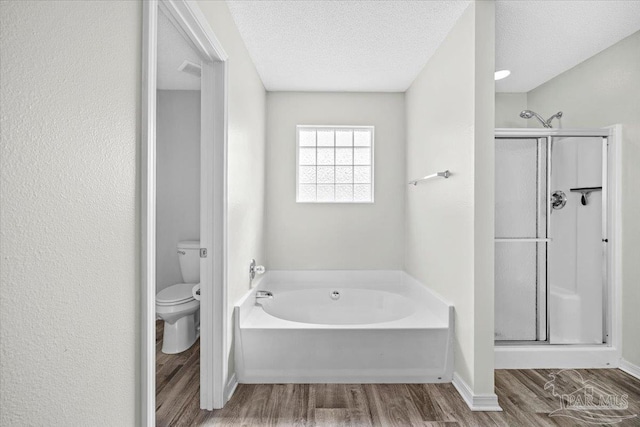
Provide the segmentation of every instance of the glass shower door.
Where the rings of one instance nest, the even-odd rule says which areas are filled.
[[[606,181],[607,141],[601,137],[553,137],[552,192],[561,191],[566,195],[566,204],[561,208],[552,210],[550,230],[553,239],[549,249],[549,321],[551,326],[549,330],[549,343],[554,344],[598,344],[603,342],[604,320],[603,300],[605,294],[606,252],[606,209],[606,202]]]
[[[549,227],[547,222],[549,193],[548,183],[549,163],[549,142],[547,138],[495,138],[496,165],[495,174],[495,315],[495,341],[545,341],[547,337],[547,314],[547,260]]]

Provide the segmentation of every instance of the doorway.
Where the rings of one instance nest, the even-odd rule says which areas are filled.
[[[184,282],[191,289],[199,279],[200,293],[199,313],[194,313],[193,326],[200,339],[176,347],[180,354],[199,348],[199,354],[189,354],[196,358],[199,371],[199,407],[208,410],[224,407],[224,387],[227,377],[226,257],[226,54],[199,9],[189,1],[152,0],[144,3],[143,44],[141,190],[141,259],[142,340],[141,369],[142,425],[151,426],[156,424],[156,308],[161,305],[156,295],[167,287]],[[189,251],[196,251],[194,271],[199,270],[199,277],[187,279],[177,256]]]

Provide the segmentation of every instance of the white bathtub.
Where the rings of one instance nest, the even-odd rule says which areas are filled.
[[[239,301],[234,310],[235,364],[239,383],[430,383],[451,381],[453,370],[453,306],[449,305],[405,273],[397,271],[271,271],[265,276],[258,286],[249,292]],[[256,290],[267,290],[273,293],[273,299],[255,299]]]

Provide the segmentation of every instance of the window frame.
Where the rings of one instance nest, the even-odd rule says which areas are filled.
[[[296,125],[296,137],[295,152],[296,150],[295,164],[296,176],[295,180],[296,204],[375,204],[375,198],[375,125]],[[368,130],[371,132],[370,159],[371,181],[371,201],[318,201],[316,196],[316,201],[301,201],[299,194],[299,178],[300,166],[299,162],[300,148],[300,131],[304,129],[312,129],[317,130],[321,129],[328,130]],[[317,138],[315,149],[317,150]],[[355,166],[352,161],[352,167]],[[316,177],[316,186],[317,184],[317,175]],[[334,160],[334,167],[336,166]]]

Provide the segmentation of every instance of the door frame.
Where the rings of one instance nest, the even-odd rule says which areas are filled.
[[[143,15],[141,111],[141,153],[140,157],[141,225],[141,368],[140,372],[141,426],[155,426],[155,346],[156,220],[156,111],[157,77],[157,32],[159,7],[191,44],[202,60],[201,93],[201,116],[211,119],[201,121],[201,182],[207,184],[201,187],[201,210],[209,214],[201,220],[201,247],[208,249],[208,256],[201,259],[201,304],[200,333],[201,347],[200,380],[200,405],[202,409],[221,408],[226,403],[227,361],[228,348],[227,331],[227,217],[227,62],[228,56],[196,3],[190,0],[148,0],[143,2]]]

